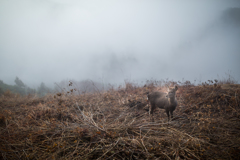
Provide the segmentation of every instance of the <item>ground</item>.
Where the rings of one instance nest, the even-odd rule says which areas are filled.
[[[74,94],[74,90],[64,93],[50,94],[40,98],[34,95],[30,95],[23,97],[9,93],[2,95],[0,99],[0,143],[1,159],[239,159],[240,155],[240,89],[239,85],[203,85],[195,86],[187,84],[179,86],[177,93],[178,105],[174,113],[174,118],[168,123],[167,116],[163,109],[157,109],[154,115],[155,122],[150,122],[148,111],[148,103],[146,99],[147,92],[158,91],[167,91],[164,86],[145,85],[144,87],[138,87],[128,83],[125,88],[111,89],[104,92],[85,93],[81,95]]]

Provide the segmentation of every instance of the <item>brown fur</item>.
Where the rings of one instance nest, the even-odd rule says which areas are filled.
[[[162,109],[165,109],[166,112],[168,117],[168,122],[169,120],[169,112],[171,116],[172,119],[173,117],[173,112],[176,108],[177,104],[177,99],[175,98],[175,94],[178,88],[176,85],[174,88],[169,88],[169,89],[168,93],[160,92],[154,92],[150,94],[148,94],[148,100],[150,103],[149,112],[150,116],[150,120],[154,121],[153,117],[153,113],[157,106],[158,107]]]

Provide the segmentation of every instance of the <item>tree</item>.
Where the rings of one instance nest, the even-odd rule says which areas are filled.
[[[0,94],[1,96],[4,92],[2,88],[0,86]]]
[[[18,87],[25,87],[24,83],[17,77],[16,76],[15,82]]]
[[[43,82],[40,84],[40,87],[38,87],[38,92],[39,96],[43,96],[52,91],[50,90],[52,89],[48,88]]]
[[[4,85],[4,83],[1,79],[0,82],[0,86]]]
[[[29,87],[25,87],[27,88],[25,90],[26,94],[35,94],[36,92],[36,90]]]

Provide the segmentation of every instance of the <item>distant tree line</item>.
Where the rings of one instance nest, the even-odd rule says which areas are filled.
[[[38,88],[37,89],[33,89],[24,84],[18,77],[16,77],[14,83],[15,81],[15,85],[11,85],[5,84],[1,79],[0,82],[0,95],[4,94],[4,92],[9,91],[16,94],[25,95],[32,94],[36,94],[40,96],[43,96],[53,91],[51,88],[49,88],[42,82]]]
[[[1,95],[8,91],[9,92],[16,94],[25,95],[33,94],[37,95],[41,97],[46,95],[48,93],[52,93],[61,92],[68,93],[81,94],[97,92],[101,92],[109,89],[114,88],[114,86],[110,84],[104,84],[103,82],[99,82],[90,80],[83,80],[79,81],[73,80],[63,80],[57,83],[55,83],[55,85],[53,89],[46,86],[43,82],[36,88],[31,88],[25,84],[23,82],[20,78],[16,77],[14,82],[16,83],[14,85],[10,85],[5,83],[1,80],[0,81],[0,95]]]
[[[63,80],[55,84],[55,86],[54,91],[59,92],[67,92],[72,90],[73,89],[75,94],[81,94],[88,93],[99,92],[110,89],[112,86],[109,84],[105,84],[100,82],[89,80],[83,80],[79,81],[75,80]]]

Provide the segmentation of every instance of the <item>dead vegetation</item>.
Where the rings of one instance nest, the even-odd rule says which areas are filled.
[[[179,86],[177,93],[178,105],[174,113],[174,118],[172,122],[167,123],[167,117],[164,110],[157,109],[155,115],[155,122],[149,122],[148,108],[146,98],[146,93],[153,90],[164,91],[164,87],[154,87],[153,83],[149,84],[144,87],[137,87],[129,83],[126,88],[112,89],[105,92],[99,92],[88,94],[74,95],[72,90],[66,93],[51,95],[39,98],[33,96],[23,97],[17,96],[10,93],[0,98],[0,145],[1,159],[125,159],[216,159],[238,159],[240,155],[240,88],[234,86],[225,88],[218,85],[211,85],[195,86],[187,84]]]

